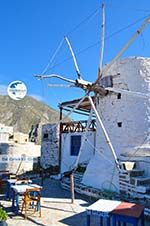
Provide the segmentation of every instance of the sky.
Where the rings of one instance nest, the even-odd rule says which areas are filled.
[[[99,60],[100,43],[101,33],[101,0],[11,0],[0,0],[0,82],[0,94],[6,94],[6,88],[11,82],[16,80],[23,81],[26,85],[28,90],[27,94],[34,97],[52,107],[58,110],[58,104],[62,102],[81,97],[85,93],[77,88],[48,88],[49,83],[56,83],[63,84],[65,83],[57,79],[49,79],[39,80],[33,75],[41,74],[49,62],[51,62],[56,50],[66,35],[70,41],[76,57],[83,79],[93,82],[96,80]],[[128,41],[131,36],[137,29],[145,18],[150,15],[150,0],[128,0],[124,1],[116,0],[105,0],[105,43],[103,64],[107,63],[112,60],[122,46]],[[50,74],[55,73],[71,79],[76,79],[76,72],[70,52],[65,41],[63,43],[46,74]],[[140,56],[149,57],[150,51],[150,25],[148,25],[143,32],[125,52],[122,57],[135,56]]]

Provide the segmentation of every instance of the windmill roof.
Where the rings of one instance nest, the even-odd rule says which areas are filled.
[[[91,106],[88,98],[85,98],[83,102],[76,108],[75,112],[78,113],[89,114],[90,110],[91,110]],[[62,109],[67,111],[71,111],[81,99],[81,98],[77,99],[76,99],[60,103],[59,106],[59,108],[63,108]],[[92,99],[94,99],[94,96],[92,96]]]

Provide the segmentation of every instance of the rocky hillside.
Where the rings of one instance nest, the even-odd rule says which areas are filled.
[[[33,124],[39,124],[40,128],[42,124],[49,123],[57,122],[59,119],[59,112],[58,112],[50,107],[35,99],[31,97],[27,96],[23,99],[18,101],[13,100],[8,96],[4,96],[0,95],[0,123],[10,126],[14,126],[14,131],[17,131],[25,133],[29,133]]]

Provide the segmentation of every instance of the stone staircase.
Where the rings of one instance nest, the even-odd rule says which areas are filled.
[[[133,201],[132,200],[142,204],[145,206],[145,215],[146,215],[150,216],[150,177],[147,177],[145,174],[144,170],[138,168],[136,162],[122,162],[121,165],[121,169],[119,175],[119,179],[120,191],[121,197],[124,197],[127,201],[129,200]]]
[[[129,197],[141,199],[144,199],[146,195],[150,200],[150,177],[146,177],[145,174],[144,170],[140,169],[137,168],[136,163],[137,162],[122,162],[121,165],[121,169],[119,175],[120,193],[123,194],[127,195]]]

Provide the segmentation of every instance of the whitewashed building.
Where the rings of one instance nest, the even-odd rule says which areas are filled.
[[[150,98],[142,98],[141,96],[129,95],[122,93],[116,94],[111,91],[107,96],[101,97],[97,103],[97,109],[105,126],[117,156],[120,161],[136,161],[139,167],[142,167],[145,171],[146,176],[150,176],[150,111]],[[119,175],[117,167],[116,167],[112,153],[106,142],[101,129],[97,121],[96,149],[95,154],[88,165],[83,178],[83,183],[97,188],[104,189],[119,190]],[[146,94],[150,94],[150,58],[136,57],[131,57],[117,62],[112,66],[104,76],[112,76],[112,83],[113,87]]]
[[[35,163],[37,164],[38,159],[40,156],[40,152],[41,146],[36,144],[32,142],[28,142],[28,134],[17,132],[16,133],[13,131],[13,127],[7,126],[0,124],[0,171],[8,171],[11,173],[15,173],[17,172],[19,174],[23,173],[27,171],[33,170],[34,165]]]
[[[40,162],[43,169],[47,169],[50,168],[53,172],[53,168],[59,168],[61,174],[70,170],[73,169],[75,161],[76,161],[79,151],[82,140],[84,137],[86,125],[87,121],[82,121],[78,122],[65,122],[60,124],[60,128],[57,124],[47,124],[43,125],[42,130],[41,156]],[[88,139],[85,142],[82,153],[79,163],[81,163],[87,165],[89,162],[94,153],[94,149],[93,144],[95,144],[95,136],[96,136],[94,120],[93,122],[92,120],[90,128],[86,135]]]
[[[40,152],[41,146],[39,145],[37,145],[32,142],[27,142],[23,144],[12,142],[6,142],[4,143],[0,143],[0,171],[8,171],[15,174],[16,172],[19,174],[25,173],[27,171],[32,171],[35,163],[37,164],[38,158],[39,156],[40,158]]]
[[[87,166],[90,160],[94,155],[95,147],[95,143],[96,133],[95,122],[93,119],[87,133],[85,130],[87,123],[87,121],[78,121],[61,123],[61,147],[60,152],[61,150],[61,159],[60,163],[61,171],[59,172],[63,173],[71,170],[74,169],[77,158],[80,150],[80,146],[82,145],[83,139],[84,141],[84,145],[83,143],[81,155],[79,159],[79,165]],[[86,140],[85,138],[86,135]]]
[[[134,171],[142,175],[142,184],[150,183],[150,98],[144,98],[140,93],[149,95],[150,91],[150,58],[136,57],[130,57],[116,62],[112,65],[104,76],[105,77],[110,77],[112,87],[118,89],[135,92],[139,92],[139,96],[132,93],[119,92],[121,93],[110,92],[104,96],[99,96],[96,101],[96,108],[103,122],[117,156],[119,162],[136,162],[136,167],[140,170]],[[120,172],[117,167],[112,152],[105,139],[101,128],[97,119],[91,122],[91,129],[88,130],[87,137],[79,160],[79,164],[84,164],[87,166],[83,176],[82,183],[88,186],[102,190],[112,190],[118,192],[124,188],[124,186],[120,185]],[[84,138],[86,125],[87,121],[81,122],[83,121],[73,122],[67,122],[61,123],[60,129],[60,133],[57,133],[57,143],[59,139],[59,146],[53,155],[57,156],[57,158],[53,158],[59,165],[61,174],[72,169],[76,161],[82,140]],[[42,153],[46,156],[41,158],[45,166],[53,159],[51,158],[53,150],[50,145],[45,143],[45,146]],[[91,108],[88,99],[85,99],[76,110],[77,113],[88,115]],[[61,119],[63,110],[71,110],[79,100],[73,100],[60,104],[60,117]],[[128,185],[125,190],[129,189],[131,178],[124,183]],[[141,183],[136,177],[136,182],[130,186],[133,188],[136,184]],[[56,132],[53,132],[52,137],[56,135]],[[108,63],[105,67],[109,67]],[[146,188],[143,188],[146,193]]]
[[[10,136],[13,135],[13,127],[9,126],[5,126],[4,124],[0,124],[0,142],[8,142]]]

